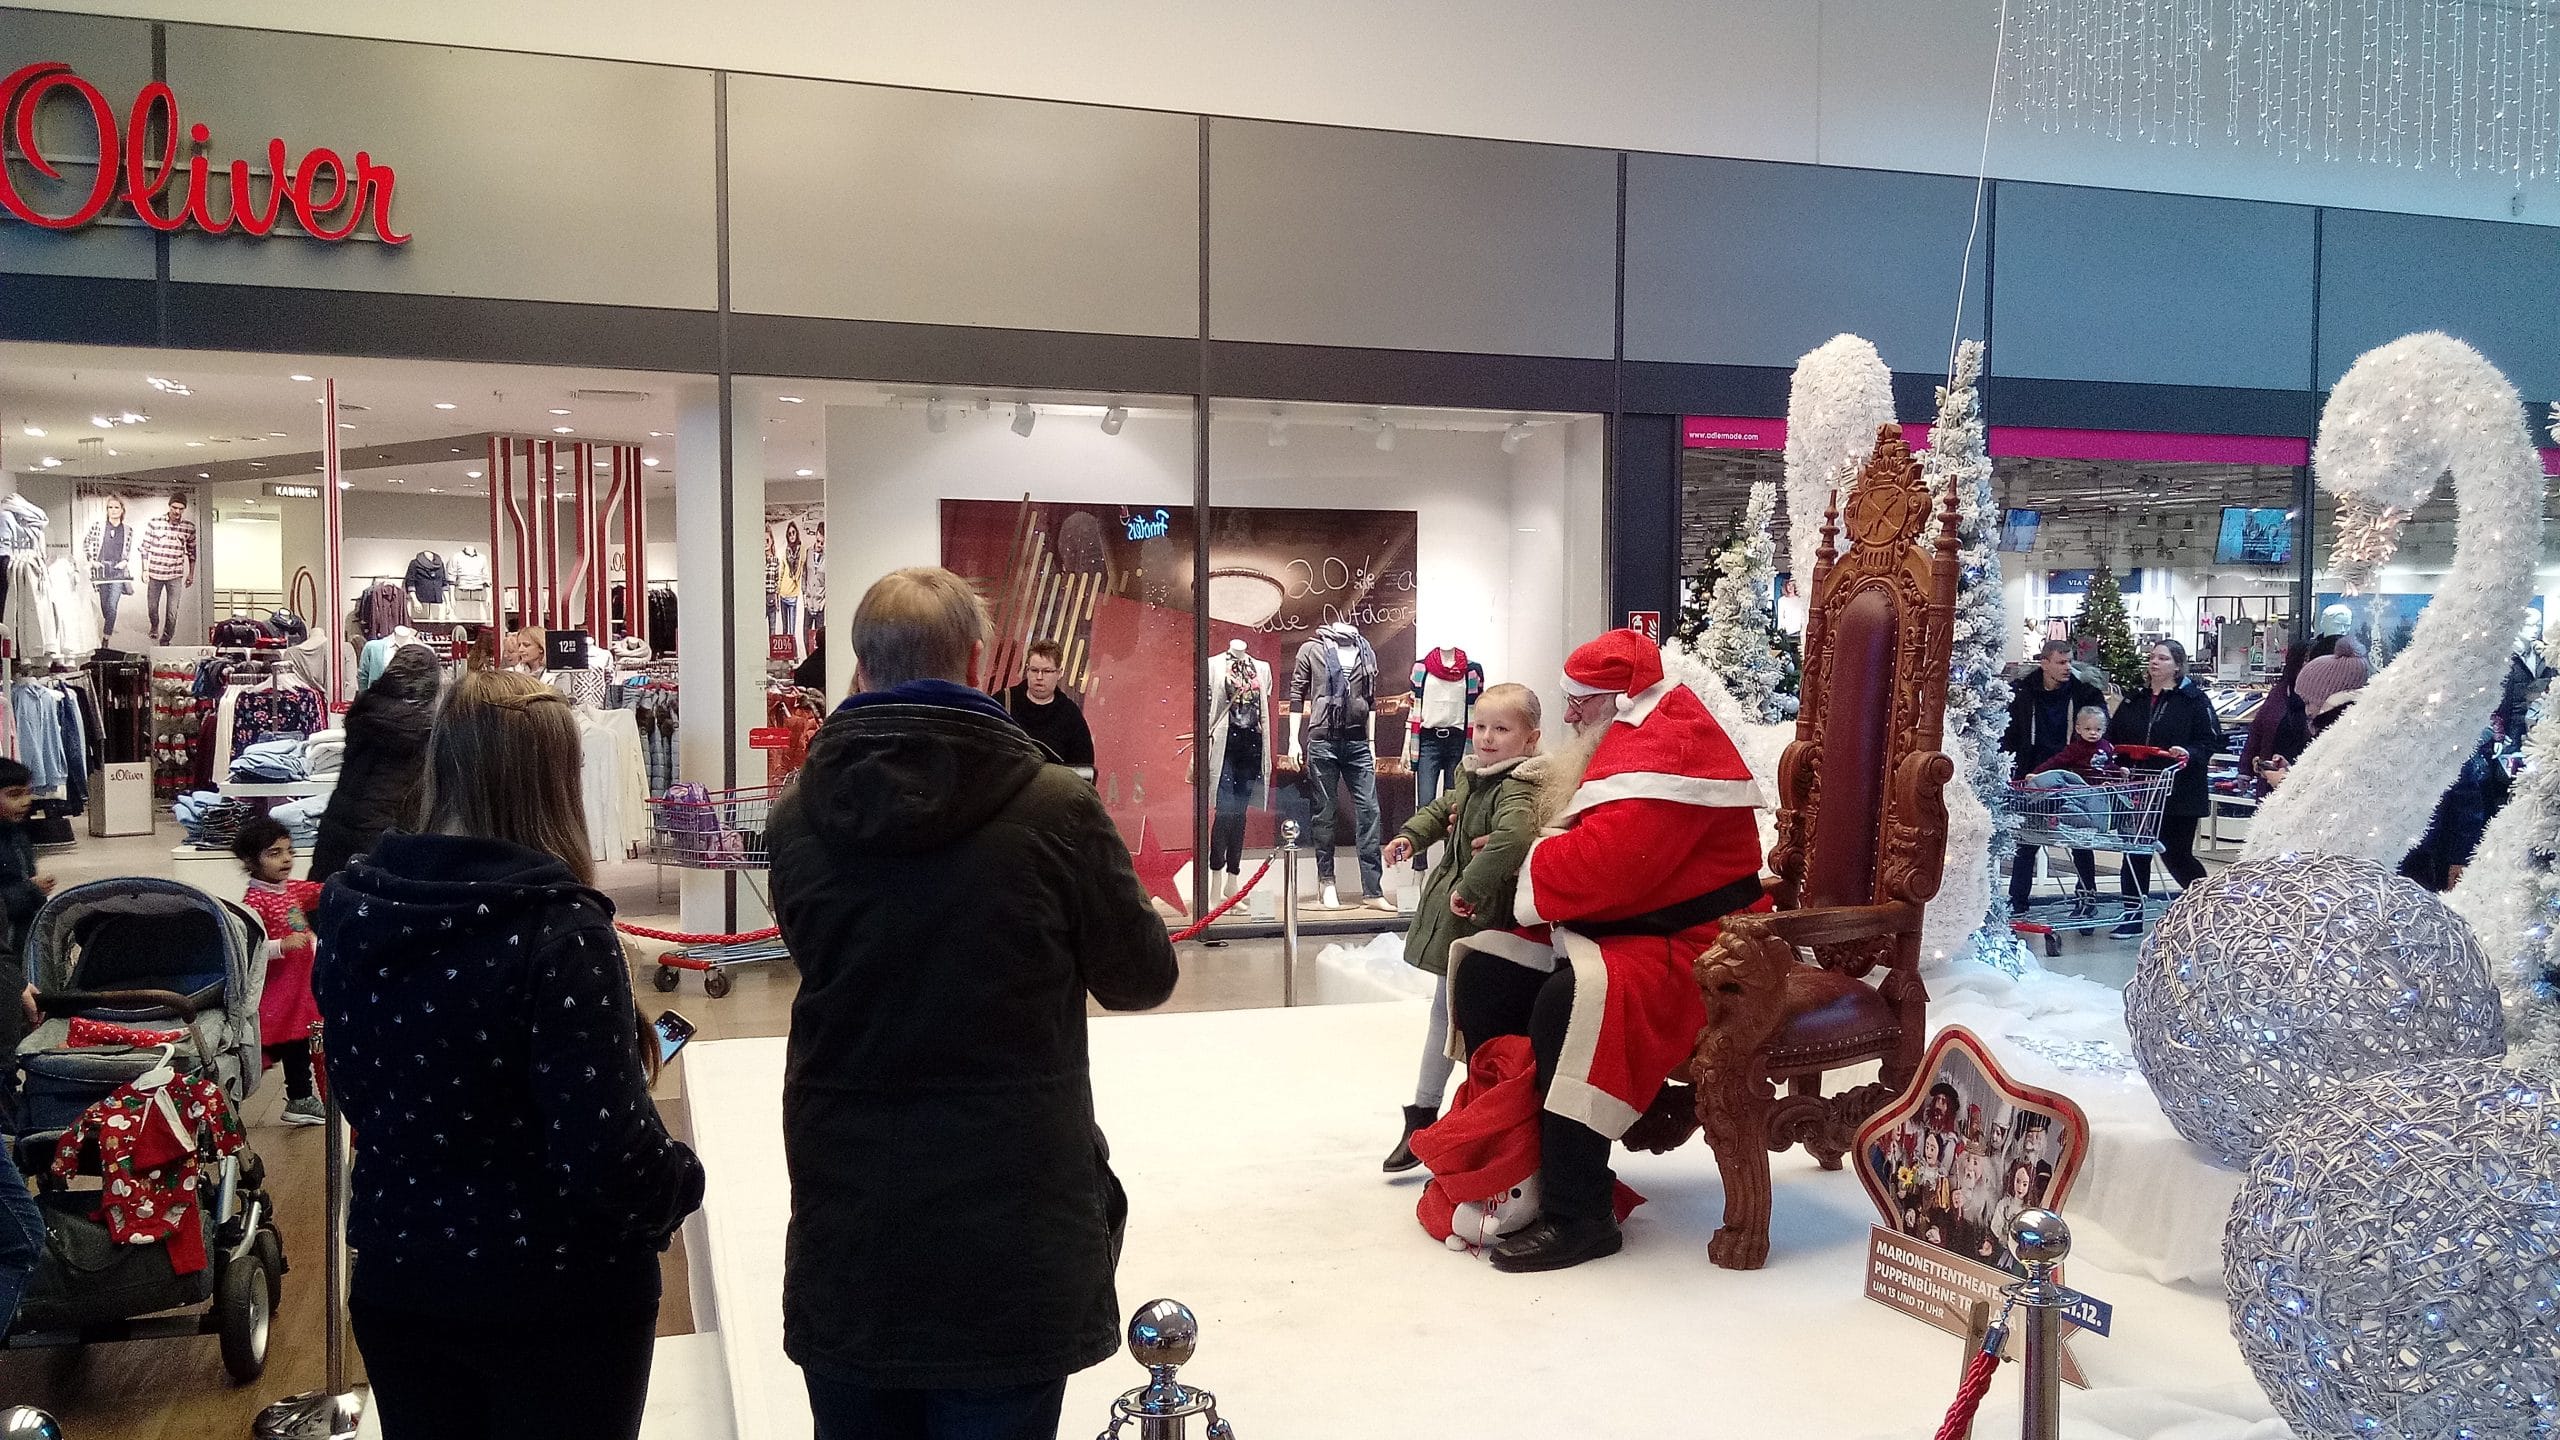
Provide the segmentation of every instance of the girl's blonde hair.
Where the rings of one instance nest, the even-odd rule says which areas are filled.
[[[417,820],[418,830],[504,840],[550,854],[567,866],[581,884],[593,884],[595,871],[584,814],[580,732],[570,703],[561,694],[526,676],[503,671],[470,670],[444,693],[429,738]]]

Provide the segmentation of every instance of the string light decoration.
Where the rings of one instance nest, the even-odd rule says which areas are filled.
[[[2379,164],[2524,181],[2560,176],[2560,107],[2553,47],[2560,40],[2560,0],[2010,0],[1995,111],[2002,119],[2046,134],[2073,133],[2195,147],[2213,139],[2308,161]]]

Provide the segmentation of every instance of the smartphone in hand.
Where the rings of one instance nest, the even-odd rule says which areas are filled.
[[[655,1020],[652,1027],[656,1033],[661,1065],[671,1062],[694,1035],[696,1029],[692,1023],[675,1011],[669,1010],[661,1013]]]

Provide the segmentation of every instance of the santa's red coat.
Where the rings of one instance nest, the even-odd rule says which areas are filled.
[[[1756,810],[1763,798],[1737,748],[1694,693],[1668,679],[1623,701],[1621,718],[1607,729],[1555,832],[1537,841],[1523,863],[1514,908],[1523,929],[1475,936],[1452,945],[1451,988],[1464,965],[1504,962],[1551,970],[1559,957],[1574,968],[1575,1004],[1545,1108],[1614,1139],[1633,1124],[1669,1077],[1692,1053],[1706,1018],[1692,963],[1715,940],[1719,926],[1708,922],[1668,936],[1585,937],[1575,924],[1635,917],[1702,896],[1761,871]],[[1765,896],[1745,909],[1769,909]]]

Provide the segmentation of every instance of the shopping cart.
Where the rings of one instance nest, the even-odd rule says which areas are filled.
[[[2018,822],[2015,838],[2019,846],[2108,852],[2120,855],[2156,856],[2161,853],[2160,833],[2166,802],[2183,763],[2173,763],[2161,769],[2130,771],[2082,783],[2034,783],[2058,772],[2011,783],[2010,797]],[[2148,923],[2167,907],[2167,900],[2146,894],[2140,900],[2099,892],[2068,892],[2031,899],[2028,908],[2011,917],[2017,933],[2043,935],[2048,957],[2060,954],[2059,934],[2095,931],[2137,919]]]
[[[756,877],[770,868],[765,832],[779,787],[774,785],[712,791],[697,785],[678,784],[650,802],[650,825],[645,857],[654,863],[690,870],[740,872],[769,913],[771,897]],[[736,935],[701,937],[623,925],[625,933],[684,942],[660,954],[653,984],[661,993],[677,990],[684,970],[702,973],[705,995],[718,1000],[733,988],[728,971],[738,966],[789,959],[788,952],[773,928]]]

